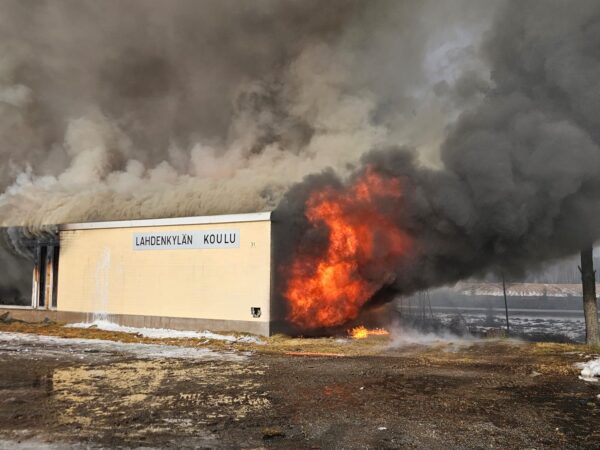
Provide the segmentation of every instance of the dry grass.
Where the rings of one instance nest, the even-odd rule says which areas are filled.
[[[330,337],[312,338],[294,338],[283,335],[276,335],[266,339],[266,344],[259,347],[258,351],[268,353],[320,353],[347,356],[372,355],[380,353],[388,347],[389,343],[389,336],[371,336],[365,339],[355,340],[343,339]]]
[[[577,353],[600,354],[600,345],[571,344],[561,343],[557,343],[545,342],[543,343],[537,343],[533,344],[533,351],[546,354],[567,353],[572,352]]]
[[[371,355],[381,352],[388,346],[389,340],[388,336],[372,336],[366,339],[351,341],[346,339],[326,338],[293,338],[282,335],[277,335],[263,339],[261,344],[241,342],[231,342],[204,338],[200,339],[166,339],[148,338],[139,334],[101,330],[96,328],[70,328],[58,323],[35,323],[13,322],[11,323],[0,323],[0,331],[9,332],[27,333],[66,338],[76,338],[110,340],[127,343],[138,343],[157,344],[192,347],[206,347],[216,349],[232,349],[262,353],[291,355],[305,353],[321,353],[346,356]],[[243,337],[241,333],[227,333]]]
[[[282,335],[276,335],[269,338],[263,338],[262,344],[216,340],[205,338],[197,339],[179,338],[175,339],[155,338],[150,338],[134,333],[107,331],[95,328],[70,328],[58,323],[28,323],[15,321],[10,323],[0,323],[0,331],[8,332],[27,333],[66,338],[76,338],[110,340],[127,343],[140,343],[195,347],[208,347],[216,349],[235,349],[243,351],[252,351],[264,353],[284,353],[302,352],[325,353],[349,355],[374,354],[383,349],[387,346],[388,340],[387,336],[374,336],[359,341],[339,340],[332,338],[292,338]],[[226,333],[241,336],[245,335],[240,333]]]
[[[302,338],[277,335],[263,339],[261,344],[205,339],[161,339],[144,337],[138,334],[108,331],[92,328],[69,328],[57,323],[35,323],[14,322],[0,324],[0,331],[9,332],[29,333],[66,338],[76,338],[110,340],[128,343],[141,343],[193,347],[203,347],[218,350],[235,350],[294,357],[319,356],[327,357],[388,355],[399,351],[406,357],[423,366],[442,366],[446,365],[463,366],[475,364],[494,364],[494,355],[501,355],[506,363],[512,362],[516,371],[532,369],[542,374],[569,375],[578,372],[573,366],[574,361],[581,361],[600,352],[599,348],[578,344],[540,343],[518,343],[508,340],[498,340],[480,341],[472,345],[458,346],[451,344],[441,344],[425,347],[416,345],[397,350],[390,349],[390,336],[371,336],[365,339],[353,340],[330,337],[312,338]]]

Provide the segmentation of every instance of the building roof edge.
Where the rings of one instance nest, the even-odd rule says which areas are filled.
[[[199,216],[150,219],[122,220],[118,221],[89,222],[64,224],[58,226],[60,231],[100,229],[165,226],[211,224],[250,222],[267,221],[271,221],[271,211],[251,213]]]

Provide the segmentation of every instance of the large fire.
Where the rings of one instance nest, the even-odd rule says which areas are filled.
[[[326,227],[329,235],[324,249],[316,254],[299,247],[287,272],[287,285],[285,296],[289,303],[288,319],[301,329],[312,329],[339,326],[357,317],[361,308],[389,279],[390,273],[384,268],[393,265],[411,246],[410,238],[382,212],[381,205],[397,205],[402,195],[401,182],[398,178],[385,178],[370,168],[346,190],[341,190],[330,187],[312,193],[307,200],[305,214],[311,226],[317,228]]]

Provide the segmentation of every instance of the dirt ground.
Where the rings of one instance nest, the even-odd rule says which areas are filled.
[[[139,448],[306,448],[310,449],[349,448],[600,448],[600,384],[580,381],[573,364],[593,356],[599,349],[567,344],[536,344],[499,340],[394,346],[388,337],[373,337],[359,342],[342,339],[291,339],[278,336],[260,344],[181,340],[166,342],[183,346],[183,354],[164,352],[164,342],[97,330],[74,330],[52,325],[35,327],[16,324],[0,326],[0,335],[11,337],[0,341],[0,448]],[[31,338],[26,335],[5,334],[26,331],[42,335],[78,338],[110,338],[131,343],[119,345],[64,341],[60,338]],[[186,353],[188,348],[198,349],[198,353]]]

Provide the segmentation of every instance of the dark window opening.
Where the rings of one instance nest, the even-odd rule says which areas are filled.
[[[259,307],[251,307],[251,313],[254,318],[259,318],[261,315],[261,308]]]
[[[51,307],[56,309],[57,305],[57,297],[58,275],[59,253],[60,248],[57,246],[53,248],[54,254],[52,264],[52,269],[53,273],[52,280],[52,294]]]
[[[39,246],[38,249],[38,254],[37,263],[39,272],[38,285],[38,307],[43,308],[46,304],[46,289],[47,267],[46,261],[47,259],[47,246]]]

